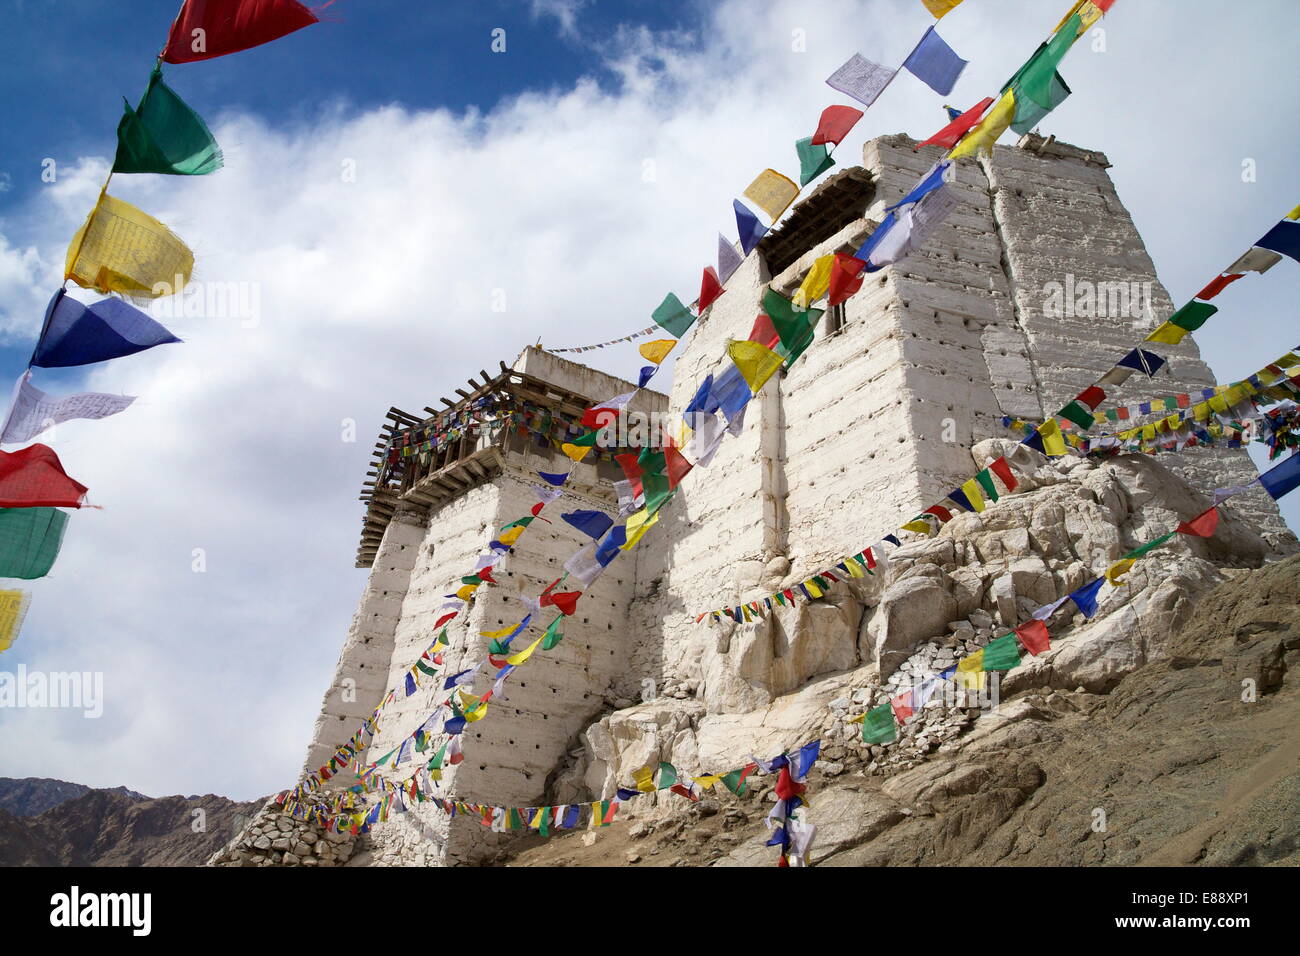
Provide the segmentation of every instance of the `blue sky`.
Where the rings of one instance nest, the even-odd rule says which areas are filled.
[[[1,775],[51,776],[154,793],[215,791],[249,799],[293,782],[365,575],[351,567],[361,506],[355,500],[373,437],[389,404],[416,410],[540,336],[553,347],[601,340],[642,327],[667,289],[691,299],[720,230],[733,231],[729,202],[761,168],[793,166],[793,144],[836,97],[822,80],[852,52],[897,64],[931,21],[917,0],[821,0],[817,2],[416,4],[402,0],[340,0],[324,12],[335,19],[238,56],[167,68],[167,81],[208,120],[227,155],[227,168],[203,179],[116,177],[112,191],[168,222],[196,251],[198,279],[241,283],[257,291],[260,313],[252,326],[231,316],[179,317],[167,323],[187,342],[85,370],[37,374],[38,386],[140,394],[138,404],[112,420],[64,425],[52,445],[105,511],[75,513],[55,573],[36,583],[27,626],[3,666],[104,672],[107,712],[97,722],[54,711],[2,714]],[[1065,141],[1107,152],[1118,189],[1175,300],[1185,300],[1300,200],[1294,174],[1300,134],[1292,80],[1300,5],[1259,0],[1225,10],[1218,1],[1120,0],[1106,20],[1105,50],[1076,46],[1062,69],[1075,93],[1042,127]],[[177,2],[1,1],[0,86],[10,107],[0,128],[0,377],[10,381],[26,363],[44,303],[59,282],[64,246],[90,207],[107,168],[123,98],[138,99]],[[1228,289],[1219,314],[1195,336],[1220,381],[1246,374],[1300,339],[1291,308],[1300,287],[1300,266],[1290,260]],[[942,35],[971,63],[948,101],[966,106],[995,91],[1069,7],[1065,0],[970,0],[941,24]],[[924,137],[943,124],[942,99],[906,75],[893,84],[841,149],[850,162],[867,137],[901,131]],[[634,378],[640,360],[630,346],[583,356],[602,369]],[[507,53],[492,54],[490,30],[507,29]],[[58,160],[58,182],[40,181],[43,158]],[[504,315],[487,308],[496,289],[509,293]],[[356,183],[339,182],[342,162],[356,163]],[[792,51],[792,31],[806,34],[806,51]]]

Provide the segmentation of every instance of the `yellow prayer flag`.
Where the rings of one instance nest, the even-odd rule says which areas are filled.
[[[779,355],[759,342],[730,340],[727,352],[753,393],[757,394],[764,384],[781,366],[785,360]]]
[[[960,4],[963,0],[921,0],[928,12],[937,19],[941,18]]]
[[[1250,392],[1240,384],[1236,384],[1227,389],[1224,398],[1230,406],[1237,404],[1247,398]]]
[[[480,632],[480,636],[491,639],[498,639],[507,637],[514,632],[522,621],[498,631]]]
[[[764,170],[745,190],[743,195],[764,210],[774,223],[799,194],[799,187],[787,177],[769,168]]]
[[[658,521],[658,511],[649,516],[647,509],[643,508],[629,517],[626,523],[627,541],[619,548],[624,551],[629,550],[635,546],[650,527]]]
[[[1154,425],[1149,424],[1142,426],[1141,432],[1144,439],[1153,441],[1156,436],[1156,430]]]
[[[1126,558],[1118,561],[1109,566],[1105,572],[1105,576],[1108,582],[1113,586],[1119,586],[1123,583],[1121,579],[1124,575],[1135,563],[1136,559],[1130,558]]]
[[[985,503],[978,483],[975,479],[971,479],[962,484],[961,489],[969,501],[976,512],[982,512],[985,508]]]
[[[716,783],[722,779],[723,775],[717,774],[712,774],[693,777],[692,781],[703,789],[708,790]]]
[[[478,585],[464,585],[456,591],[457,598],[463,601],[467,601],[471,597],[472,597]]]
[[[1223,413],[1227,413],[1231,404],[1223,394],[1212,396],[1208,402],[1210,409],[1217,412]]]
[[[1193,417],[1195,421],[1202,422],[1207,421],[1210,416],[1210,408],[1208,402],[1201,402],[1193,405]]]
[[[804,278],[799,288],[790,300],[797,309],[805,309],[828,293],[835,258],[833,254],[818,258]]]
[[[922,518],[917,518],[901,526],[901,530],[911,531],[920,533],[929,534],[932,529],[930,522]]]
[[[1051,32],[1055,33],[1062,28],[1076,12],[1080,17],[1080,26],[1076,37],[1082,34],[1103,16],[1103,11],[1090,0],[1078,0]]]
[[[69,245],[65,262],[65,278],[83,287],[106,293],[117,292],[135,298],[153,298],[180,292],[189,281],[194,263],[193,255],[186,245],[162,223],[130,204],[101,193],[99,200]]]
[[[542,635],[524,650],[509,656],[506,659],[509,664],[517,666],[527,661],[540,644],[546,635]]]
[[[564,454],[576,462],[580,462],[591,450],[591,446],[579,446],[566,442],[561,445],[561,449]]]
[[[1066,454],[1066,445],[1057,422],[1053,417],[1046,421],[1039,427],[1038,431],[1043,443],[1044,453],[1050,456],[1061,456]]]
[[[633,778],[636,789],[642,792],[650,792],[655,790],[653,779],[654,770],[649,765],[636,770],[633,774]]]
[[[823,594],[822,590],[819,588],[814,580],[810,579],[803,583],[805,588],[813,598],[820,598]]]
[[[30,593],[19,590],[0,590],[0,653],[11,647],[20,632],[30,600]]]
[[[511,545],[524,533],[525,526],[520,525],[502,532],[498,535],[498,539],[502,544]]]
[[[659,339],[643,344],[639,348],[639,353],[648,361],[657,365],[670,353],[677,343],[677,339]]]
[[[1178,429],[1183,421],[1180,414],[1174,414],[1164,419],[1163,423],[1168,431],[1174,431]]]
[[[1170,322],[1166,321],[1146,337],[1146,341],[1164,344],[1179,344],[1189,331]]]
[[[991,151],[994,143],[1009,126],[1013,119],[1016,111],[1014,93],[1009,88],[988,113],[957,145],[949,154],[950,159],[965,157],[975,155],[980,150]]]
[[[848,570],[850,577],[857,578],[864,578],[865,574],[862,570],[859,564],[851,558],[843,563]]]
[[[973,654],[969,655],[958,662],[954,676],[955,681],[966,690],[978,690],[982,688],[984,681],[984,674],[983,663],[984,649],[982,648]]]
[[[1291,220],[1295,220],[1300,219],[1300,205],[1297,205],[1288,213],[1286,218]]]

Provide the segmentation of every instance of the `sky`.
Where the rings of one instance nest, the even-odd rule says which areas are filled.
[[[75,512],[52,574],[24,585],[34,596],[22,633],[0,668],[102,673],[103,716],[65,709],[0,709],[0,775],[53,777],[156,794],[214,792],[249,800],[293,785],[367,572],[353,568],[362,507],[356,495],[388,406],[418,410],[536,340],[554,348],[603,341],[641,328],[669,289],[690,302],[721,231],[734,234],[731,201],[763,167],[797,170],[793,144],[839,96],[823,80],[853,52],[896,66],[932,21],[918,0],[446,3],[336,0],[322,23],[240,55],[166,68],[166,81],[209,122],[227,166],[208,177],[115,176],[110,191],[164,221],[195,250],[197,281],[239,290],[243,305],[162,319],[185,342],[79,370],[37,370],[34,384],[53,393],[88,390],[141,396],[127,412],[99,422],[68,422],[43,437],[102,509]],[[1300,6],[1288,1],[1118,0],[1098,37],[1079,41],[1061,68],[1074,93],[1040,129],[1108,156],[1114,181],[1175,301],[1185,301],[1299,201],[1293,175],[1300,131],[1291,81]],[[0,1],[0,88],[9,107],[0,128],[0,378],[10,382],[25,369],[47,300],[61,283],[65,246],[91,207],[110,164],[123,98],[139,98],[178,2]],[[1068,0],[967,0],[939,29],[969,65],[948,98],[901,74],[839,149],[850,164],[870,137],[900,131],[922,139],[944,125],[943,102],[965,107],[996,91],[1054,27]],[[1243,377],[1300,340],[1290,309],[1300,288],[1300,264],[1290,260],[1230,287],[1195,340],[1220,382]],[[633,379],[642,360],[629,344],[581,356],[603,370]],[[1288,522],[1300,528],[1300,502],[1287,502]],[[491,50],[496,29],[505,30],[505,52]]]

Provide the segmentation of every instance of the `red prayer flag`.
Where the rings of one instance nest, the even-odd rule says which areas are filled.
[[[687,460],[673,444],[665,445],[664,451],[666,463],[666,471],[670,489],[677,487],[685,476],[693,467],[692,463]]]
[[[714,267],[710,266],[704,268],[698,303],[698,309],[700,313],[725,292]]]
[[[910,690],[891,699],[890,704],[895,717],[900,724],[914,713],[912,706],[912,691]]]
[[[233,53],[270,42],[319,21],[313,13],[296,0],[186,0],[172,25],[162,59],[170,63],[195,62]]]
[[[1015,630],[1018,641],[1031,655],[1036,655],[1050,649],[1050,635],[1046,624],[1043,620],[1034,619],[1019,626]]]
[[[494,584],[499,583],[491,576],[492,566],[485,566],[476,572],[481,581]]]
[[[551,595],[549,603],[560,609],[562,613],[567,616],[571,616],[575,613],[577,600],[581,597],[583,592],[579,591],[572,592],[558,592]],[[548,603],[544,601],[541,603]]]
[[[859,291],[865,277],[864,270],[866,262],[853,256],[843,253],[836,253],[829,280],[828,305],[832,307],[841,303]]]
[[[838,145],[863,115],[863,111],[844,105],[831,105],[822,112],[817,129],[812,139],[812,145],[823,145],[827,143],[833,143]]]
[[[1231,283],[1243,277],[1244,273],[1234,273],[1219,276],[1208,284],[1199,292],[1193,298],[1205,301],[1212,299]]]
[[[1099,387],[1094,385],[1085,390],[1076,397],[1076,400],[1085,405],[1094,412],[1105,398],[1105,391]]]
[[[1219,518],[1217,507],[1212,507],[1189,521],[1180,523],[1176,528],[1176,532],[1203,537],[1211,537],[1215,532]]]
[[[454,611],[441,616],[441,617],[434,622],[434,629],[436,630],[456,616],[458,612]]]
[[[669,788],[669,791],[685,797],[693,802],[699,802],[700,798],[682,784],[675,784]]]
[[[1000,457],[994,461],[988,466],[991,471],[999,477],[1008,491],[1014,491],[1018,484],[1009,466],[1004,457]]]
[[[66,475],[55,452],[46,445],[35,444],[11,453],[0,452],[0,508],[65,507],[80,508],[87,488]]]
[[[630,482],[641,477],[642,473],[638,463],[638,455],[631,453],[615,455],[615,459],[623,469],[625,476]]]
[[[946,523],[952,519],[952,515],[950,511],[938,505],[925,509],[923,513],[928,513],[937,517],[942,523]]]
[[[995,101],[989,96],[959,116],[932,136],[914,147],[914,151],[928,145],[937,145],[950,149],[980,120],[984,113]]]
[[[778,776],[778,780],[774,788],[776,794],[779,799],[786,800],[799,796],[806,792],[806,785],[794,781],[787,765],[781,767]]]
[[[755,320],[749,337],[749,341],[757,342],[769,348],[774,348],[779,341],[779,336],[769,316],[764,313],[759,313]]]

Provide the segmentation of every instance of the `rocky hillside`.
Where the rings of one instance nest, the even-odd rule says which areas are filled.
[[[237,803],[220,796],[145,798],[127,791],[82,788],[86,791],[35,815],[21,817],[0,808],[0,866],[175,866],[200,865],[217,849],[224,845],[261,803]]]
[[[94,788],[85,785],[47,778],[10,778],[0,777],[0,810],[18,817],[35,816],[67,800],[83,795]],[[135,799],[149,799],[143,795],[123,787],[116,787],[110,791]]]
[[[1155,460],[1138,456],[1105,463],[1073,460],[1037,466],[1017,460],[1025,488],[983,513],[958,516],[936,537],[895,551],[889,570],[802,610],[797,620],[728,625],[713,640],[726,654],[704,650],[684,694],[616,711],[589,728],[555,786],[556,803],[627,780],[638,767],[664,759],[687,771],[738,766],[749,753],[765,754],[820,736],[824,756],[811,778],[811,820],[820,828],[810,860],[821,865],[927,864],[1300,864],[1300,739],[1293,731],[1300,717],[1300,557],[1282,558],[1295,541],[1260,538],[1227,507],[1213,539],[1181,535],[1140,561],[1089,622],[1069,602],[1050,619],[1053,649],[1007,674],[994,707],[961,693],[931,701],[890,746],[864,746],[848,719],[983,645],[1038,607],[1065,595],[1126,552],[1202,511],[1210,503]],[[763,819],[773,797],[760,777],[748,798],[712,794],[697,806],[669,794],[640,798],[621,809],[622,826],[517,843],[514,865],[767,865],[776,851],[763,847]],[[798,690],[757,706],[710,696],[741,678],[753,686],[765,659],[828,662]],[[975,451],[978,463],[1008,449],[988,441]]]

